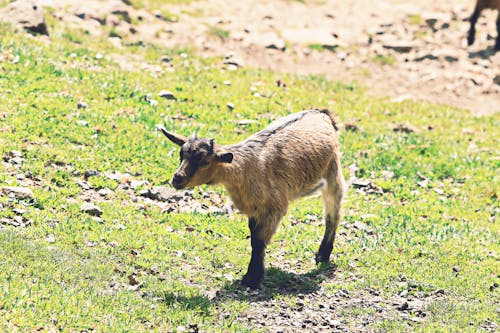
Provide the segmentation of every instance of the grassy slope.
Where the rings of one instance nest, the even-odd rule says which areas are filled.
[[[0,232],[0,331],[21,331],[59,327],[67,330],[96,329],[100,331],[140,331],[154,328],[161,331],[195,323],[205,330],[248,329],[232,321],[250,306],[246,297],[224,298],[213,304],[203,293],[207,290],[233,290],[246,268],[249,252],[246,222],[242,216],[229,217],[194,214],[167,214],[152,206],[140,211],[130,197],[117,190],[113,200],[99,205],[104,211],[102,223],[79,212],[80,203],[66,200],[83,191],[75,182],[87,170],[139,172],[154,185],[165,184],[177,164],[177,150],[152,131],[156,123],[165,122],[168,127],[187,135],[195,129],[201,135],[214,137],[223,144],[243,139],[278,116],[313,106],[327,107],[335,111],[343,121],[357,121],[360,131],[342,133],[343,166],[346,176],[350,164],[358,165],[358,178],[373,178],[373,182],[385,190],[384,196],[368,195],[351,190],[345,204],[345,223],[362,220],[362,215],[375,233],[347,232],[339,236],[335,249],[336,281],[322,281],[324,290],[373,288],[386,296],[395,295],[412,285],[411,293],[445,289],[445,297],[429,305],[427,318],[412,329],[427,331],[475,331],[487,319],[498,322],[498,289],[490,291],[488,287],[499,280],[499,225],[491,217],[498,214],[499,171],[499,115],[477,118],[462,110],[414,102],[394,104],[382,99],[365,97],[359,89],[313,77],[274,74],[245,68],[234,72],[223,70],[218,59],[180,58],[178,51],[145,46],[115,50],[103,42],[79,37],[82,44],[68,42],[72,37],[53,28],[52,43],[44,43],[2,27],[0,34],[0,98],[0,154],[21,149],[25,159],[18,169],[0,171],[0,186],[18,184],[17,173],[30,174],[40,179],[41,186],[34,188],[36,203],[18,202],[0,195],[1,216],[13,216],[12,208],[23,207],[33,224],[26,228],[3,227]],[[314,269],[312,257],[320,241],[323,226],[319,222],[292,224],[292,219],[304,219],[307,214],[321,215],[320,199],[312,198],[295,203],[268,251],[268,265],[278,266],[280,260],[301,263],[300,273]],[[161,55],[171,55],[175,71],[152,75],[148,70],[125,72],[106,56],[115,53],[138,54],[152,64],[161,66]],[[149,93],[155,94],[162,89],[173,90],[179,101],[160,100],[156,108],[142,98]],[[396,318],[377,323],[372,329],[408,330],[407,324]],[[102,176],[89,179],[94,186],[116,189],[117,183]],[[411,123],[419,133],[402,134],[391,130],[398,123]],[[134,272],[143,288],[132,290],[127,277]],[[235,126],[238,119],[259,119],[246,127]],[[429,189],[420,187],[418,173],[430,179]],[[79,99],[90,105],[85,109],[76,109]],[[396,177],[386,180],[383,171],[393,171]],[[171,115],[183,114],[188,120],[172,120]],[[275,86],[278,79],[287,83],[286,89]],[[267,281],[271,287],[287,281]],[[103,60],[94,58],[97,52],[105,54]],[[231,112],[226,105],[229,101],[236,106]],[[408,284],[395,283],[405,276]],[[253,96],[253,85],[262,96]],[[346,311],[345,317],[357,315]]]

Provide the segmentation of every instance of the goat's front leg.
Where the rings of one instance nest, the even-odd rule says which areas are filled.
[[[264,265],[265,249],[277,229],[282,216],[286,213],[286,206],[280,210],[276,209],[279,204],[274,204],[274,209],[258,217],[249,217],[249,226],[251,234],[251,238],[252,254],[247,273],[245,275],[242,280],[242,285],[255,289],[260,288],[262,279],[264,275]]]
[[[469,29],[467,41],[469,46],[473,44],[475,39],[475,35],[476,31],[475,30],[475,26],[479,17],[481,10],[480,8],[476,7],[474,11],[469,20],[470,20],[470,29]]]
[[[261,235],[262,230],[262,226],[258,223],[256,218],[251,217],[249,220],[249,226],[251,234],[251,242],[252,250],[251,259],[249,264],[247,273],[244,276],[241,283],[245,286],[255,289],[260,288],[261,280],[264,274],[264,265],[265,249],[267,244]]]

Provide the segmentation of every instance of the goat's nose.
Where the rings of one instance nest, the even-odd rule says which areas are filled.
[[[172,180],[172,185],[177,188],[177,187],[181,187],[180,184],[181,186],[183,182],[183,178],[182,176],[178,174],[174,174]]]

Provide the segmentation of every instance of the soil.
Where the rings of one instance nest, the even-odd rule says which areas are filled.
[[[113,26],[116,37],[109,40],[117,45],[128,43],[151,43],[166,47],[193,45],[201,56],[223,56],[231,65],[263,68],[279,72],[324,75],[330,79],[357,83],[372,95],[388,96],[395,102],[411,99],[422,100],[468,109],[478,115],[491,114],[500,111],[500,53],[493,50],[496,36],[496,12],[486,9],[477,23],[476,43],[467,48],[466,37],[469,26],[468,19],[473,9],[474,1],[462,0],[429,1],[417,0],[410,2],[399,0],[372,1],[364,0],[340,1],[327,0],[231,1],[222,0],[194,1],[187,5],[166,4],[157,11],[150,12],[127,5],[128,1],[113,1],[39,0],[42,4],[53,8],[53,15],[70,26],[83,28],[96,36],[107,32],[102,25]],[[126,69],[133,70],[145,65],[134,66],[131,60],[117,54],[115,58]]]

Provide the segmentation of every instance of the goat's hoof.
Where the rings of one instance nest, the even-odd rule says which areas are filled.
[[[329,256],[325,256],[319,253],[317,253],[315,257],[315,260],[317,265],[323,263],[329,263]]]
[[[251,289],[259,289],[261,288],[261,284],[259,279],[254,278],[250,277],[247,275],[245,275],[241,281],[241,283],[242,285]]]

